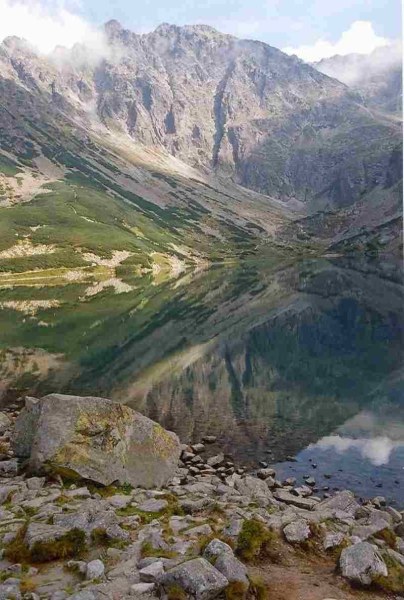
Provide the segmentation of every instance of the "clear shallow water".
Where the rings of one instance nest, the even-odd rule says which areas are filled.
[[[290,265],[249,264],[238,268],[216,268],[170,280],[135,279],[128,273],[120,273],[128,291],[120,293],[108,288],[88,297],[80,284],[61,287],[0,289],[0,369],[3,403],[23,393],[40,394],[55,390],[70,393],[101,395],[121,400],[176,431],[183,441],[198,440],[207,433],[219,436],[212,453],[220,447],[240,463],[254,468],[260,459],[276,465],[280,476],[314,475],[320,488],[352,487],[362,496],[382,495],[404,505],[404,387],[401,374],[403,354],[403,290],[391,268],[380,270],[373,264],[338,261],[312,260]],[[32,313],[27,312],[25,302],[35,299],[60,301]],[[297,462],[286,460],[293,455]]]

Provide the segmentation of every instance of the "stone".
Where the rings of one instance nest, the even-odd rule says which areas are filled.
[[[212,467],[216,467],[221,465],[224,462],[225,458],[223,453],[220,453],[220,454],[213,456],[207,459],[207,464]]]
[[[136,596],[140,596],[153,593],[153,592],[155,588],[156,587],[154,583],[136,583],[138,584],[133,584],[130,589],[133,595]]]
[[[330,498],[322,501],[316,505],[316,510],[341,511],[348,514],[354,517],[357,510],[361,508],[357,501],[356,501],[353,493],[349,491],[345,490],[340,492],[339,492]]]
[[[197,454],[205,451],[205,447],[204,444],[200,443],[198,443],[191,446],[192,451]]]
[[[16,585],[4,583],[0,585],[0,600],[21,600],[22,596],[20,592],[19,587]]]
[[[230,522],[223,530],[223,535],[230,538],[235,539],[237,539],[242,529],[244,519],[240,518],[233,518]]]
[[[311,533],[309,525],[307,521],[303,519],[299,519],[285,526],[283,530],[286,540],[290,543],[300,543],[306,540],[310,537]]]
[[[27,479],[26,478],[25,482],[29,490],[38,490],[42,489],[45,483],[45,478],[43,477],[32,477]]]
[[[217,437],[213,435],[207,435],[203,437],[203,442],[210,444],[215,443],[217,439]]]
[[[319,503],[312,499],[296,496],[285,490],[278,489],[274,491],[273,495],[275,499],[290,505],[300,508],[308,510],[313,510]]]
[[[344,533],[340,532],[327,532],[324,539],[323,544],[324,549],[326,550],[334,548],[339,546],[343,542],[345,537]]]
[[[177,586],[192,598],[196,600],[210,600],[217,597],[229,584],[227,578],[223,575],[204,558],[197,558],[192,560],[185,562],[171,569],[160,578],[159,582],[165,591],[169,590],[171,586]]]
[[[244,584],[248,587],[249,584],[247,574],[247,570],[243,563],[240,562],[232,553],[226,552],[222,552],[217,558],[214,564],[215,568],[226,577],[227,580],[231,583],[235,582],[239,582]]]
[[[0,411],[0,435],[2,435],[11,427],[12,423],[11,419],[4,413]]]
[[[144,583],[153,583],[157,582],[160,577],[164,574],[164,567],[162,561],[155,561],[149,565],[142,568],[139,572],[140,581]]]
[[[404,557],[401,553],[394,550],[390,548],[388,548],[387,550],[386,548],[386,553],[393,561],[393,562],[397,563],[403,567],[404,567]]]
[[[388,575],[387,567],[375,546],[367,542],[361,542],[344,549],[341,554],[339,562],[342,574],[347,579],[354,583],[369,586],[375,577]]]
[[[389,506],[385,508],[385,511],[391,516],[394,523],[401,523],[402,519],[402,514],[393,507]]]
[[[25,541],[30,551],[34,550],[36,545],[51,543],[60,540],[76,527],[64,527],[42,523],[31,522],[28,526],[25,536]]]
[[[158,513],[162,511],[168,507],[168,502],[164,499],[149,499],[143,503],[138,506],[139,511],[154,513]]]
[[[257,477],[264,480],[269,479],[267,478],[272,477],[274,478],[276,474],[275,470],[274,470],[270,468],[263,468],[257,471]]]
[[[18,473],[18,467],[19,469],[18,460],[14,458],[9,460],[0,461],[0,477],[13,477],[17,475]]]
[[[29,403],[17,418],[13,446],[16,456],[28,457],[30,466],[34,470],[43,470],[55,473],[67,471],[72,475],[106,485],[116,482],[121,484],[128,483],[136,487],[152,488],[164,486],[176,471],[180,454],[180,444],[177,436],[173,433],[165,430],[158,424],[128,407],[104,398],[71,396],[59,394],[51,394],[33,403]],[[30,436],[25,434],[30,425]]]
[[[27,396],[25,399],[25,407],[21,412],[14,424],[14,432],[12,441],[12,445],[15,455],[25,459],[30,457],[33,442],[35,435],[40,414],[40,401],[39,399]]]
[[[86,572],[86,579],[88,580],[101,579],[104,575],[105,570],[104,563],[99,559],[90,561],[87,565]]]
[[[234,554],[232,548],[226,543],[216,538],[209,542],[205,549],[203,553],[203,557],[210,561],[215,558],[226,552],[230,554]]]
[[[208,524],[204,524],[197,526],[187,530],[183,532],[183,536],[194,538],[192,537],[206,536],[210,536],[213,532],[211,526]]]
[[[235,489],[245,496],[255,499],[261,498],[267,500],[272,498],[272,493],[264,481],[255,477],[250,476],[246,476],[246,477],[235,480],[234,485]]]
[[[97,600],[96,596],[92,591],[88,590],[82,590],[70,596],[68,596],[68,600]]]

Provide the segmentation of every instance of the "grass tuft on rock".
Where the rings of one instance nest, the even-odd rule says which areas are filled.
[[[31,562],[37,563],[48,562],[54,560],[81,556],[86,549],[85,534],[82,530],[75,528],[68,532],[58,540],[36,542],[30,550],[27,545],[25,539],[28,524],[25,524],[18,532],[15,538],[5,549],[5,557],[11,562],[25,564]]]
[[[188,595],[186,593],[179,585],[175,584],[170,584],[166,589],[167,596],[167,600],[186,600],[188,599]]]
[[[85,533],[83,530],[76,528],[68,532],[61,539],[45,542],[36,542],[31,550],[31,560],[34,562],[46,562],[54,560],[75,557],[79,557],[86,551]]]
[[[225,596],[226,600],[245,600],[249,587],[247,584],[240,581],[234,581],[230,582],[225,591]]]
[[[280,562],[280,546],[279,537],[277,533],[269,529],[259,521],[254,519],[244,520],[242,528],[237,540],[236,553],[241,559],[247,562],[261,561],[267,559],[273,562]]]
[[[404,567],[388,555],[383,556],[385,562],[388,569],[388,576],[379,576],[374,579],[373,584],[378,588],[386,592],[390,593],[399,594],[403,592],[404,588]]]
[[[141,554],[142,558],[154,557],[161,558],[174,558],[177,556],[176,552],[168,550],[162,549],[158,549],[154,548],[150,542],[145,541],[142,545],[141,550]]]

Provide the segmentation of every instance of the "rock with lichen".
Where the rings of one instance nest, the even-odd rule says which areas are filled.
[[[51,394],[35,402],[30,401],[17,420],[14,441],[14,448],[16,455],[28,456],[30,468],[35,471],[42,471],[87,479],[105,485],[115,482],[148,488],[162,486],[172,477],[176,469],[180,453],[180,444],[177,436],[163,428],[155,422],[124,405],[102,398]],[[30,434],[30,446],[26,444],[24,423],[29,423],[33,429]]]

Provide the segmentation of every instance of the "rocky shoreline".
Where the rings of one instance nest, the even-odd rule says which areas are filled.
[[[212,435],[191,446],[181,444],[175,435],[127,407],[104,399],[53,395],[40,399],[26,398],[25,407],[15,404],[0,412],[0,536],[1,542],[0,599],[91,600],[137,598],[165,598],[169,600],[226,598],[230,600],[247,598],[268,599],[304,597],[323,600],[320,579],[316,594],[294,595],[293,585],[285,580],[283,591],[276,587],[274,574],[284,572],[286,578],[306,564],[327,566],[338,598],[400,598],[404,593],[404,512],[388,505],[382,496],[361,503],[349,490],[317,496],[314,478],[307,477],[303,486],[291,478],[278,482],[275,471],[264,463],[256,473],[248,473],[221,453],[212,456],[208,449],[216,440]]]

